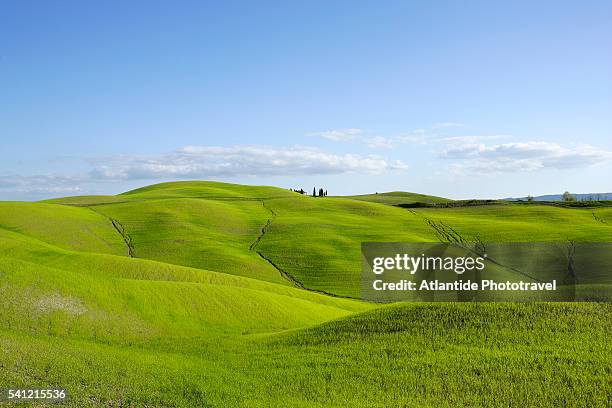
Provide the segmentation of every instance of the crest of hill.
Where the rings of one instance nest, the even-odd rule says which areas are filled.
[[[350,196],[344,197],[356,200],[372,202],[390,205],[397,205],[419,203],[423,203],[430,204],[451,202],[452,200],[446,198],[409,192],[396,191],[392,192]]]
[[[80,206],[88,206],[121,203],[154,199],[183,198],[201,198],[223,200],[258,200],[276,198],[297,197],[301,195],[282,188],[267,186],[256,186],[207,181],[181,181],[179,182],[167,182],[155,184],[132,190],[116,195],[76,196],[65,197],[41,201],[47,203]]]
[[[136,189],[120,194],[121,197],[138,198],[172,198],[185,197],[217,199],[263,199],[287,197],[295,197],[297,194],[282,188],[267,186],[254,186],[208,181],[184,181],[180,182],[169,182],[156,184]]]

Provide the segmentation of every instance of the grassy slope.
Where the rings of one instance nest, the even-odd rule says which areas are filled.
[[[162,377],[166,385],[172,387],[164,398],[164,405],[192,406],[198,402],[192,395],[185,395],[186,387],[217,387],[205,377],[218,370],[218,364],[225,359],[224,348],[243,349],[242,339],[250,333],[268,333],[308,326],[371,308],[368,304],[325,296],[289,287],[226,274],[113,255],[66,250],[23,234],[0,228],[0,300],[0,347],[5,353],[0,354],[0,386],[61,384],[71,390],[74,406],[98,405],[96,398],[115,404],[121,399],[137,398],[139,406],[164,390],[163,385],[141,375],[146,371],[153,377]],[[194,370],[194,365],[199,368],[189,373],[191,385],[176,381],[173,369]]]
[[[291,197],[298,200],[304,198],[287,190],[263,186],[249,186],[212,182],[179,182],[155,184],[116,196],[69,197],[50,201],[75,206],[88,206],[97,213],[118,220],[132,239],[135,257],[156,260],[174,264],[219,271],[284,284],[289,284],[273,266],[259,256],[251,246],[261,233],[261,229],[272,215],[263,205],[264,200],[280,197]]]
[[[45,200],[41,201],[44,203],[59,204],[77,206],[86,206],[104,204],[123,202],[131,201],[129,197],[119,195],[115,196],[93,195],[91,196],[72,196],[60,198]]]
[[[295,197],[299,195],[290,191],[275,187],[263,186],[250,186],[235,184],[205,181],[191,181],[189,182],[174,182],[157,184],[129,191],[118,196],[133,199],[170,198],[185,197],[215,199],[264,199],[284,197]]]
[[[383,308],[299,332],[275,337],[269,340],[281,353],[270,357],[282,372],[272,372],[266,379],[273,389],[278,387],[288,395],[308,396],[323,407],[326,400],[333,406],[429,406],[433,407],[516,406],[534,407],[555,406],[605,406],[609,401],[609,374],[612,364],[607,357],[612,352],[610,315],[612,308],[607,304],[411,304]],[[293,385],[283,386],[279,379],[298,371],[298,361],[291,359],[293,352],[302,355],[301,364],[313,364],[321,370],[315,379],[294,378]],[[327,360],[335,364],[325,365]]]
[[[598,209],[596,218],[587,210],[531,207],[526,211],[509,205],[497,210],[491,207],[405,210],[384,205],[337,198],[314,199],[273,188],[255,188],[215,183],[184,183],[152,186],[119,196],[130,202],[83,208],[38,204],[23,210],[25,215],[0,229],[0,350],[0,385],[63,385],[72,392],[72,406],[124,405],[179,406],[400,406],[407,402],[410,406],[606,406],[609,393],[611,311],[609,305],[485,304],[398,305],[350,316],[373,306],[325,296],[285,286],[212,271],[102,253],[95,238],[73,238],[114,232],[105,215],[119,219],[134,236],[136,254],[175,263],[215,266],[218,271],[242,274],[233,265],[254,271],[259,261],[247,245],[268,218],[272,221],[256,248],[308,285],[342,294],[354,294],[359,265],[358,243],[371,240],[437,240],[424,217],[441,221],[464,234],[499,240],[560,239],[610,240],[611,209]],[[65,203],[90,205],[117,201],[103,198],[69,198]],[[227,240],[227,261],[213,258],[218,240]],[[37,213],[38,222],[27,224],[27,215],[39,207],[51,210]],[[68,234],[55,234],[52,229],[74,228]],[[121,255],[120,236],[113,235]],[[17,219],[0,212],[0,219]]]
[[[339,198],[305,198],[301,200],[291,199],[282,199],[270,200],[267,205],[277,214],[260,244],[261,251],[281,268],[308,287],[345,296],[358,297],[360,267],[360,242],[377,241],[428,241],[435,240],[435,236],[421,219],[408,211],[389,206]]]
[[[363,201],[372,202],[390,205],[408,204],[412,204],[417,202],[430,204],[448,202],[452,200],[446,198],[421,194],[408,192],[395,191],[395,192],[350,196],[342,197]]]
[[[41,203],[0,202],[0,228],[23,233],[67,249],[114,254],[126,254],[126,247],[121,237],[107,218],[88,209]]]
[[[569,209],[545,206],[532,206],[528,207],[509,205],[438,209],[421,209],[409,210],[336,198],[302,200],[298,203],[292,199],[273,200],[268,204],[277,214],[260,246],[263,252],[284,270],[309,287],[347,296],[358,296],[360,273],[360,243],[370,241],[412,242],[435,241],[439,239],[433,228],[429,227],[425,220],[429,219],[452,228],[470,240],[477,236],[484,241],[492,242],[533,241],[564,241],[568,239],[599,242],[612,241],[612,223],[603,223],[596,220],[589,209]],[[612,214],[609,209],[599,209],[595,212],[604,220]]]
[[[0,383],[31,385],[62,384],[72,392],[72,406],[118,405],[151,406],[241,406],[245,407],[276,406],[314,407],[345,406],[368,407],[407,406],[424,407],[525,406],[606,407],[609,401],[610,343],[610,306],[606,304],[447,304],[425,305],[412,304],[384,308],[311,328],[274,335],[253,335],[212,338],[203,331],[201,336],[173,337],[170,343],[152,341],[118,344],[94,338],[85,339],[47,334],[34,335],[15,330],[0,332],[0,346],[5,351]]]
[[[150,199],[142,201],[96,206],[94,210],[120,221],[132,239],[135,257],[156,260],[175,264],[220,271],[242,276],[246,276],[283,284],[288,283],[271,265],[249,249],[270,217],[270,212],[258,200],[217,200],[186,198],[172,198],[168,199]]]
[[[437,233],[424,221],[428,219],[452,228],[470,240],[476,236],[485,241],[563,241],[569,239],[588,241],[612,241],[612,228],[605,221],[612,209],[570,209],[545,206],[494,205],[458,208],[408,210],[380,204],[335,197],[314,198],[271,187],[254,187],[205,182],[184,182],[180,183],[165,183],[136,190],[117,197],[126,197],[134,201],[91,207],[96,211],[119,220],[133,238],[136,256],[170,263],[226,272],[286,284],[277,270],[248,248],[269,219],[271,223],[255,249],[306,287],[344,296],[358,297],[360,266],[360,243],[368,241],[438,241]]]
[[[491,205],[489,206],[442,209],[415,209],[414,212],[429,219],[442,222],[468,237],[479,236],[485,241],[498,242],[560,241],[569,239],[588,242],[612,242],[612,225],[597,221],[593,216],[594,212],[604,218],[609,217],[612,213],[612,209],[571,209],[547,206]]]
[[[349,310],[363,310],[368,305],[350,300],[329,297],[285,286],[212,271],[179,266],[147,260],[136,259],[113,255],[88,253],[65,250],[24,235],[0,229],[0,249],[4,262],[13,261],[27,269],[28,265],[33,267],[79,274],[77,279],[83,279],[87,276],[93,279],[119,279],[137,282],[141,281],[168,282],[228,286],[265,292],[286,297],[294,297],[304,300]],[[48,274],[36,273],[32,270],[33,276],[40,278],[46,278]],[[7,275],[20,267],[8,267],[4,269]],[[68,280],[65,285],[77,287],[74,282]],[[45,284],[39,286],[45,289]],[[51,290],[55,285],[50,285]]]

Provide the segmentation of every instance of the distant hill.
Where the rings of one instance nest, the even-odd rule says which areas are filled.
[[[395,191],[393,192],[379,193],[373,194],[349,196],[342,198],[349,198],[357,200],[380,203],[390,205],[395,205],[395,206],[404,204],[423,203],[429,204],[450,202],[451,200],[446,198],[421,194],[409,192]]]
[[[612,200],[612,193],[586,193],[584,194],[572,194],[576,199],[578,201],[605,200]],[[558,194],[554,195],[548,195],[534,196],[534,201],[562,201],[562,194]],[[517,201],[521,200],[526,201],[528,197],[521,197],[517,198],[508,198],[502,199],[505,201]]]

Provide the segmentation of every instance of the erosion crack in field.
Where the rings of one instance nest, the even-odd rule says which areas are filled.
[[[475,236],[471,238],[465,237],[450,226],[441,221],[432,220],[424,216],[423,218],[427,225],[433,229],[441,242],[446,242],[457,245],[469,251],[474,251],[480,255],[486,255],[486,244],[481,240],[479,236]],[[490,257],[487,257],[487,261],[533,280],[537,282],[542,282],[541,280],[522,271],[513,267],[503,264],[496,260]],[[473,250],[471,247],[472,243],[475,247]]]
[[[125,232],[125,228],[124,227],[119,221],[109,217],[109,219],[114,227],[119,233],[122,237],[127,247],[128,256],[130,257],[134,257],[134,247],[131,236],[130,236]]]
[[[281,276],[293,284],[293,285],[302,289],[307,289],[304,285],[278,266],[270,259],[257,250],[256,252],[260,257],[266,261],[279,272]],[[250,246],[248,250],[253,251],[258,244],[266,233],[273,220],[276,216],[276,213],[269,207],[265,205],[265,201],[261,199],[262,206],[268,210],[271,214],[271,218],[267,219],[266,224],[261,228],[260,233]]]
[[[277,215],[274,210],[266,205],[264,200],[261,200],[263,207],[267,209],[271,214],[271,218],[267,219],[266,224],[261,228],[260,233],[250,246],[249,249],[251,251],[255,250],[259,257],[268,262],[271,266],[277,270],[282,277],[291,283],[296,287],[302,289],[312,292],[336,298],[355,299],[359,299],[354,297],[338,295],[330,292],[310,288],[306,287],[303,283],[296,279],[290,274],[277,265],[274,261],[267,257],[260,251],[255,249],[268,230],[274,219]]]
[[[260,233],[255,240],[256,241],[253,241],[249,247],[250,252],[251,251],[255,250],[254,249],[262,239],[271,223],[273,218],[276,217],[276,213],[270,208],[266,206],[264,201],[262,200],[261,199],[262,206],[268,210],[271,214],[272,218],[267,219],[266,224],[261,228]],[[257,253],[259,253],[258,250]]]
[[[289,281],[295,286],[301,289],[320,294],[336,298],[350,299],[359,300],[363,300],[356,297],[338,295],[333,293],[321,290],[309,288],[299,281],[292,276],[277,265],[270,259],[268,258],[259,251],[255,251],[261,258],[265,260],[277,270],[283,277]]]
[[[132,258],[134,257],[134,247],[132,237],[125,232],[125,227],[119,221],[100,212],[95,210],[90,206],[86,207],[93,212],[106,218],[109,220],[115,229],[121,236],[126,246],[127,250],[127,255]]]
[[[268,219],[265,225],[261,228],[261,232],[260,233],[257,237],[255,241],[249,246],[249,250],[251,251],[255,248],[262,238],[265,233],[271,222],[271,219]]]
[[[593,210],[592,214],[593,218],[597,221],[603,224],[606,224],[607,226],[607,222],[603,219],[597,216]]]
[[[307,289],[303,284],[294,278],[289,274],[285,271],[283,270],[270,259],[268,258],[259,251],[255,251],[260,257],[266,261],[278,271],[281,275],[282,276],[293,284],[293,285],[302,289]]]

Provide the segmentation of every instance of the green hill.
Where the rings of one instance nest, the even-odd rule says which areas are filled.
[[[358,297],[360,273],[360,242],[436,242],[440,240],[439,231],[432,226],[432,221],[438,228],[451,229],[467,239],[494,242],[562,241],[573,240],[591,242],[612,242],[612,227],[593,218],[593,211],[585,209],[570,209],[540,206],[526,207],[506,205],[440,209],[420,209],[408,210],[385,205],[328,197],[297,201],[288,199],[273,200],[268,204],[277,214],[260,244],[263,253],[283,270],[308,287],[345,296]],[[595,212],[603,219],[612,216],[612,210],[602,209]]]
[[[612,241],[612,208],[589,209],[513,205],[409,209],[351,198],[303,196],[283,189],[207,182],[159,183],[116,196],[80,196],[35,203],[5,202],[0,204],[0,387],[60,386],[69,389],[69,406],[245,406],[442,406],[606,406],[609,387],[611,310],[608,304],[399,304],[383,306],[342,297],[359,297],[361,241],[436,241],[450,229],[467,240],[500,241]]]
[[[63,248],[92,252],[116,254],[122,254],[126,252],[124,241],[107,218],[86,208],[79,208],[41,203],[11,202],[0,202],[0,228],[28,235]]]
[[[249,248],[261,233],[261,229],[271,216],[269,210],[264,207],[261,201],[248,199],[242,200],[237,198],[232,200],[185,198],[156,198],[139,201],[96,206],[95,211],[107,217],[119,220],[129,235],[134,248],[133,253],[135,257],[156,260],[174,264],[220,271],[284,284],[288,283],[270,264]]]
[[[20,328],[28,332],[83,337],[96,332],[96,338],[122,343],[132,337],[148,340],[148,334],[155,336],[194,335],[201,334],[202,330],[240,331],[244,330],[269,331],[299,327],[346,315],[351,311],[367,309],[368,305],[347,300],[327,297],[315,293],[220,273],[104,254],[89,254],[63,250],[20,235],[0,230],[0,244],[3,251],[11,252],[11,257],[2,255],[3,299],[11,307],[3,309],[3,320],[13,329]]]
[[[446,198],[415,193],[398,191],[390,192],[351,196],[347,196],[344,198],[350,198],[356,200],[372,202],[390,205],[402,205],[418,203],[432,204],[449,202],[453,201]]]
[[[189,181],[185,182],[173,182],[156,184],[137,189],[121,194],[122,198],[126,196],[132,199],[170,198],[185,197],[215,199],[260,199],[284,197],[293,197],[297,195],[289,190],[266,186],[250,186],[217,182],[203,181]]]

